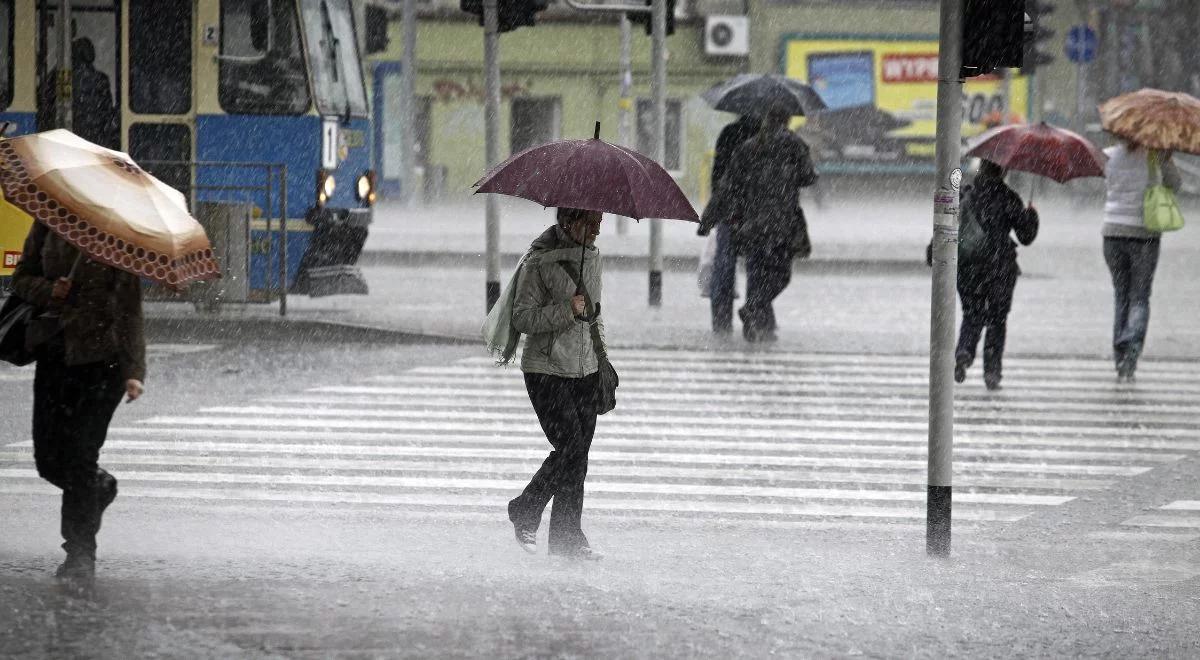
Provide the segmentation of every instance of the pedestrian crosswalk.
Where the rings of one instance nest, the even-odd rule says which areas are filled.
[[[211,351],[219,346],[212,344],[151,343],[147,347],[147,358],[152,359]],[[21,382],[32,381],[34,377],[34,364],[23,367],[15,367],[5,364],[0,364],[0,383],[11,382]]]
[[[586,515],[673,523],[790,526],[918,526],[924,519],[926,452],[927,360],[918,356],[850,355],[629,349],[613,352],[622,376],[618,409],[600,419],[592,447],[587,490]],[[519,492],[549,449],[528,401],[519,369],[498,368],[483,356],[279,395],[157,416],[111,428],[102,463],[121,479],[123,497],[249,506],[367,507],[412,513],[503,518],[507,500]],[[1117,385],[1108,362],[1088,359],[1008,360],[1003,391],[992,393],[972,381],[957,388],[954,517],[969,527],[1011,522],[1041,513],[1200,452],[1200,375],[1189,362],[1146,362],[1136,385]],[[33,473],[28,441],[0,448],[0,494],[53,494]],[[1164,515],[1200,525],[1198,502],[1185,502],[1130,524],[1154,525]]]

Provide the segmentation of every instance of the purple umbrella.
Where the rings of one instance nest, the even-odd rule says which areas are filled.
[[[605,212],[638,219],[645,218],[678,219],[698,222],[698,215],[670,174],[654,161],[633,150],[600,140],[598,123],[592,140],[562,140],[534,147],[513,156],[490,171],[475,184],[477,193],[496,193],[532,200],[546,207],[566,207]]]

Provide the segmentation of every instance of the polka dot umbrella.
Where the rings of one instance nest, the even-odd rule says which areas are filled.
[[[92,259],[177,290],[194,281],[217,278],[221,274],[203,227],[190,215],[185,197],[136,165],[128,155],[93,144],[64,129],[0,140],[0,189],[6,201],[29,214]]]

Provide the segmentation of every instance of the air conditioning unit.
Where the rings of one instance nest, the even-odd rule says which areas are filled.
[[[711,56],[748,56],[750,52],[749,20],[747,16],[727,15],[712,15],[706,17],[704,41],[705,53]]]

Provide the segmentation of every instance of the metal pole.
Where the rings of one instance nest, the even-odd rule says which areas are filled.
[[[1074,128],[1076,132],[1083,133],[1085,125],[1084,114],[1086,110],[1085,107],[1084,80],[1085,72],[1085,66],[1081,60],[1076,67],[1076,103]]]
[[[498,0],[484,0],[484,55],[485,77],[485,145],[487,165],[489,169],[499,163],[499,139],[500,81],[498,43]],[[496,195],[486,195],[485,239],[486,261],[486,307],[489,312],[500,296],[500,256],[499,252],[500,224],[498,199]]]
[[[953,381],[956,314],[956,297],[959,191],[961,181],[960,148],[962,113],[961,95],[963,83],[961,76],[962,3],[958,0],[941,0],[936,132],[936,186],[934,202],[932,297],[930,364],[927,502],[927,553],[932,556],[949,557],[951,544],[951,506],[954,385]]]
[[[401,159],[401,199],[404,205],[411,205],[415,197],[415,160],[416,129],[415,114],[415,81],[417,73],[416,43],[417,39],[417,19],[416,0],[404,0],[402,10],[403,38],[403,63],[400,99],[400,119],[402,130]]]
[[[71,39],[71,0],[60,0],[58,16],[59,22],[57,26],[58,56],[58,61],[56,87],[56,115],[58,127],[71,130],[73,126],[72,110],[73,102],[73,93]]]
[[[634,147],[631,133],[631,111],[633,107],[633,101],[631,97],[632,79],[632,25],[627,14],[621,13],[620,18],[620,95],[618,103],[618,139],[623,146]],[[618,218],[617,231],[619,235],[627,235],[629,227],[629,219],[622,216]]]
[[[652,83],[654,114],[653,129],[654,160],[666,167],[666,137],[665,133],[667,78],[666,65],[666,41],[667,0],[653,0],[652,11]],[[649,306],[660,307],[662,303],[662,276],[663,266],[662,243],[662,221],[658,219],[650,219]]]
[[[287,186],[287,164],[280,164],[280,231],[281,235],[280,254],[280,317],[287,316],[287,298],[288,290],[287,281],[288,263]]]

